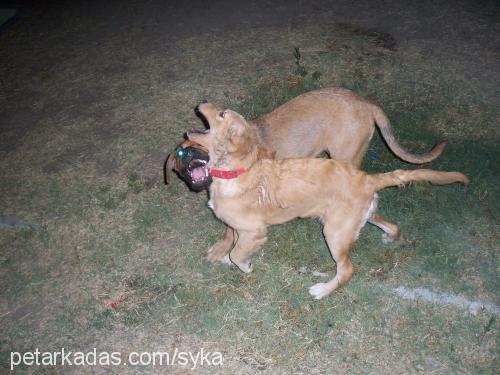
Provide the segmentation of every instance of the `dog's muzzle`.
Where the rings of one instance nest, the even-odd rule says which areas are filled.
[[[208,161],[209,160],[208,155],[198,148],[192,147],[187,147],[185,148],[180,148],[176,153],[176,158],[179,164],[177,170],[182,179],[186,182],[190,189],[197,192],[208,189],[212,181],[212,178],[207,167]]]

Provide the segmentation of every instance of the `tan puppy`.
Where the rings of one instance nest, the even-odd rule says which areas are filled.
[[[326,150],[332,159],[348,161],[355,166],[359,167],[367,150],[377,124],[384,139],[392,151],[399,157],[407,162],[419,164],[429,162],[441,155],[447,143],[442,141],[431,152],[421,155],[416,155],[404,150],[394,137],[390,123],[387,117],[380,107],[347,89],[331,87],[308,92],[293,99],[267,114],[247,122],[255,127],[259,139],[267,148],[275,153],[275,159],[282,159],[296,157],[313,157]]]
[[[234,230],[236,242],[230,254],[217,254],[237,265],[244,272],[252,272],[250,258],[266,240],[267,226],[283,223],[298,217],[319,217],[324,225],[324,235],[332,256],[337,264],[337,275],[327,283],[314,284],[309,291],[316,299],[320,299],[347,282],[353,274],[353,267],[350,258],[350,250],[361,229],[377,209],[377,191],[389,186],[401,185],[411,182],[428,181],[434,184],[447,184],[455,182],[469,183],[467,177],[458,172],[441,172],[425,169],[412,171],[398,170],[387,173],[368,175],[347,162],[324,159],[290,159],[282,160],[264,159],[258,156],[263,152],[258,133],[238,113],[228,110],[220,112],[211,104],[201,104],[199,109],[209,122],[210,129],[204,132],[188,131],[188,138],[208,148],[210,157],[209,166],[213,181],[211,185],[209,205],[218,217]]]

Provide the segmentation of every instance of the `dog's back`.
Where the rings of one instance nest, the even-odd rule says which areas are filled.
[[[397,170],[390,172],[370,175],[345,162],[328,159],[304,158],[305,159],[265,160],[258,160],[247,173],[232,181],[216,181],[220,188],[214,188],[215,196],[217,191],[229,191],[242,192],[226,198],[234,200],[232,206],[237,205],[241,206],[242,212],[246,209],[255,213],[260,212],[263,221],[269,224],[276,224],[288,221],[296,217],[305,217],[318,216],[322,218],[336,211],[341,211],[348,206],[348,210],[363,212],[368,210],[372,203],[374,194],[385,187],[403,185],[412,182],[427,181],[431,183],[441,185],[457,182],[468,183],[467,177],[458,172],[445,172],[423,169],[410,171],[404,170]]]
[[[359,164],[364,154],[364,150],[357,149],[366,147],[374,132],[374,118],[371,108],[373,104],[347,89],[332,87],[308,92],[293,99],[265,115],[250,122],[262,133],[261,138],[266,146],[276,153],[276,159],[307,157],[313,157],[326,150],[337,160],[346,160],[354,164]],[[358,158],[358,153],[362,154]]]

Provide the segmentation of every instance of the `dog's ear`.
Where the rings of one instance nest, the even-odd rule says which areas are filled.
[[[229,150],[232,151],[236,151],[237,148],[246,142],[247,135],[246,132],[246,125],[240,122],[234,122],[230,127],[228,131],[228,136],[230,144],[233,146],[234,150]]]
[[[175,168],[176,159],[175,161],[176,151],[173,151],[173,152],[169,154],[167,159],[164,165],[164,179],[166,184],[169,184],[171,180],[171,171]]]
[[[246,130],[246,126],[244,123],[237,121],[236,121],[232,123],[229,129],[229,133],[231,137],[241,137],[245,135]]]

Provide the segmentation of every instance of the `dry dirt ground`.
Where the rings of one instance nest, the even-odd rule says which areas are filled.
[[[498,195],[491,172],[497,166],[498,117],[489,117],[500,105],[500,9],[495,1],[277,1],[10,1],[10,6],[19,9],[16,18],[0,30],[0,216],[5,228],[0,228],[0,350],[2,369],[7,367],[10,350],[33,350],[34,345],[56,348],[64,345],[83,350],[147,351],[165,348],[221,350],[226,362],[220,373],[329,373],[333,372],[413,373],[493,372],[497,364],[497,319],[486,311],[474,317],[451,308],[404,304],[388,292],[404,281],[498,303]],[[244,280],[236,273],[206,264],[203,254],[222,228],[206,209],[206,196],[190,194],[178,180],[170,187],[163,186],[162,168],[166,155],[181,141],[186,128],[202,126],[192,109],[204,98],[254,114],[272,105],[259,103],[259,95],[270,97],[283,82],[295,84],[293,47],[299,47],[308,72],[321,71],[320,85],[346,85],[377,101],[394,118],[408,145],[422,151],[441,136],[451,141],[439,167],[464,168],[476,184],[467,192],[451,187],[440,201],[428,186],[403,192],[438,210],[435,218],[436,252],[429,255],[423,247],[426,221],[415,214],[419,205],[393,193],[394,215],[416,239],[395,250],[382,248],[376,231],[361,236],[359,248],[381,248],[357,259],[357,280],[333,298],[315,305],[306,296],[301,254],[284,265],[270,254],[303,243],[322,249],[319,224],[291,224],[271,238],[257,275]],[[381,144],[373,168],[401,167]],[[456,247],[474,242],[478,255],[463,251],[464,257],[449,254],[447,235]],[[463,225],[460,196],[479,202]],[[433,276],[416,259],[442,259]],[[330,273],[334,265],[326,254],[310,261]],[[470,149],[473,161],[452,157]],[[444,205],[454,203],[458,213],[446,213]],[[150,366],[130,371],[155,372]],[[82,371],[58,367],[54,372]],[[468,271],[461,275],[450,274],[456,269]],[[111,370],[86,368],[87,373]],[[184,368],[168,368],[182,374]],[[213,310],[212,300],[222,306]]]

